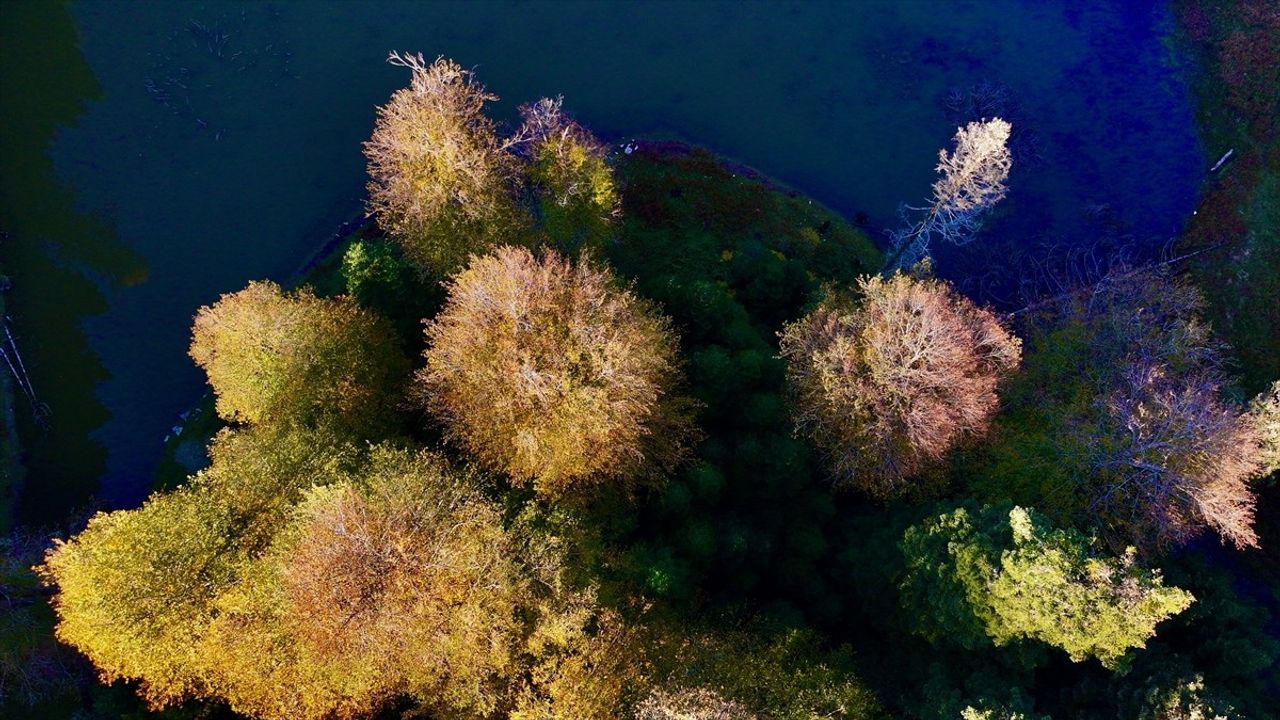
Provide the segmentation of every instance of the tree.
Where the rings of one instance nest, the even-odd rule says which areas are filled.
[[[636,720],[754,720],[757,716],[739,703],[725,699],[713,691],[701,688],[669,690],[660,688],[653,691],[637,708]]]
[[[1196,289],[1158,269],[1133,271],[1121,269],[1099,280],[1089,291],[1064,298],[1044,319],[1027,325],[1031,351],[1025,372],[1009,389],[1011,412],[1002,420],[992,464],[974,467],[979,490],[985,497],[1037,504],[1059,520],[1094,529],[1118,552],[1131,545],[1149,557],[1182,545],[1210,527],[1238,547],[1254,546],[1252,478],[1266,470],[1265,449],[1256,418],[1222,396],[1227,381],[1223,346],[1215,341],[1199,314],[1204,302]]]
[[[58,617],[57,638],[88,656],[105,680],[141,680],[141,695],[156,707],[170,704],[207,691],[200,670],[203,660],[200,639],[216,613],[214,605],[219,595],[236,584],[245,564],[268,543],[304,487],[333,478],[351,452],[323,436],[279,433],[256,428],[220,434],[212,449],[213,464],[175,492],[153,495],[141,508],[94,515],[81,533],[49,550],[39,574],[58,591],[52,603]]]
[[[521,632],[520,609],[531,592],[519,542],[503,525],[498,509],[471,489],[472,479],[450,470],[435,456],[378,446],[372,450],[370,462],[353,481],[309,491],[289,524],[243,582],[217,600],[218,614],[201,646],[211,684],[238,711],[264,718],[321,718],[370,714],[394,697],[409,695],[427,707],[486,716],[503,704]]]
[[[1247,481],[1262,472],[1260,440],[1248,417],[1219,401],[1220,381],[1210,372],[1196,372],[1181,376],[1166,365],[1136,360],[1125,369],[1121,385],[1101,403],[1100,426],[1085,454],[1090,477],[1086,487],[1090,501],[1085,511],[1099,517],[1107,529],[1121,538],[1136,537],[1148,548],[1184,544],[1208,525],[1239,548],[1258,545],[1253,523],[1255,500]]]
[[[392,327],[348,298],[321,299],[306,288],[288,294],[272,282],[251,282],[243,291],[222,296],[216,304],[200,308],[195,317],[190,355],[207,374],[217,399],[217,410],[225,420],[244,423],[342,427],[360,435],[385,427],[394,416],[387,412],[394,405],[408,367]]]
[[[561,592],[551,606],[542,608],[539,623],[526,642],[525,648],[532,658],[526,681],[520,685],[511,720],[609,720],[626,716],[652,689],[652,669],[649,654],[650,633],[640,623],[628,622],[619,612],[599,607],[592,592]]]
[[[1269,389],[1258,396],[1251,402],[1247,419],[1255,431],[1261,450],[1259,460],[1263,467],[1262,473],[1273,473],[1280,470],[1280,380],[1276,380]]]
[[[445,423],[447,435],[488,465],[509,473],[517,484],[533,482],[538,492],[555,498],[575,486],[613,479],[628,484],[647,470],[671,468],[681,456],[690,435],[689,402],[674,394],[679,380],[676,334],[653,305],[620,287],[610,271],[587,258],[572,263],[551,250],[536,258],[526,249],[502,247],[489,256],[474,258],[466,269],[449,282],[446,307],[427,327],[426,367],[417,373],[417,397]]]
[[[891,244],[894,249],[884,267],[887,272],[912,267],[929,256],[929,249],[934,238],[960,246],[968,243],[979,228],[982,214],[1004,198],[1007,189],[1005,183],[1012,165],[1008,142],[1012,129],[1010,123],[998,118],[971,123],[955,132],[955,152],[939,151],[939,162],[935,170],[941,175],[934,183],[931,204],[926,207],[903,206],[902,213],[905,221],[911,212],[920,216],[892,235]]]
[[[562,111],[563,98],[539,100],[521,107],[524,125],[518,135],[526,143],[529,162],[526,172],[536,194],[542,229],[552,244],[565,252],[572,252],[580,248],[599,248],[611,236],[620,207],[620,199],[612,168],[607,161],[608,147]]]
[[[787,375],[796,426],[827,453],[837,484],[851,484],[883,499],[907,491],[906,480],[940,458],[964,438],[983,434],[998,404],[996,389],[999,380],[1018,366],[1021,342],[1006,331],[992,312],[977,307],[940,280],[917,280],[899,273],[887,280],[871,276],[860,281],[861,304],[834,292],[810,314],[787,326],[781,334],[781,353],[788,363]]]
[[[1160,621],[1187,608],[1194,599],[1188,592],[1165,586],[1159,574],[1139,567],[1132,550],[1119,559],[1100,553],[1097,543],[1071,530],[1055,530],[1036,515],[1020,507],[1007,508],[963,507],[930,519],[906,531],[901,544],[908,568],[900,584],[905,611],[920,620],[917,632],[933,640],[947,639],[972,648],[991,642],[1000,647],[1021,639],[1034,639],[1065,650],[1075,662],[1092,656],[1111,669],[1120,665],[1129,649],[1144,646]]]
[[[656,676],[662,680],[661,688],[714,689],[721,711],[734,706],[749,711],[740,718],[758,717],[779,720],[808,720],[812,718],[859,720],[882,715],[876,698],[853,672],[852,654],[847,647],[825,649],[819,636],[809,629],[786,628],[756,621],[736,626],[696,627],[655,624],[655,635],[668,638],[667,642],[653,642],[654,655],[659,658]]]
[[[427,272],[444,275],[462,265],[471,252],[482,252],[493,245],[518,241],[527,220],[513,198],[519,172],[515,156],[507,151],[512,142],[499,139],[493,122],[484,113],[485,104],[498,99],[474,79],[473,73],[442,57],[428,65],[422,55],[391,53],[387,62],[411,70],[411,85],[394,93],[386,105],[379,107],[372,137],[364,146],[369,175],[369,206],[385,230],[403,244],[407,256]]]

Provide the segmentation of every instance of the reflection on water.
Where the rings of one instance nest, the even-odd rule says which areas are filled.
[[[76,211],[73,193],[56,178],[48,153],[58,127],[73,123],[90,99],[101,97],[100,89],[77,47],[76,30],[68,10],[55,3],[4,3],[0,5],[0,67],[5,68],[0,95],[0,230],[8,234],[0,243],[0,262],[13,284],[5,297],[12,330],[39,401],[52,411],[47,427],[38,426],[25,396],[16,398],[17,419],[27,466],[27,490],[16,515],[35,523],[61,518],[68,506],[86,503],[106,467],[106,449],[88,434],[108,419],[109,413],[95,397],[96,384],[109,376],[91,351],[80,325],[83,318],[109,309],[100,287],[135,285],[145,279],[142,260],[116,242],[110,228],[97,218]]]
[[[95,436],[109,447],[107,495],[115,503],[137,502],[175,416],[200,392],[201,378],[185,357],[188,320],[196,307],[261,276],[283,278],[336,225],[358,211],[364,179],[360,143],[370,131],[374,107],[407,77],[381,62],[390,48],[448,55],[471,67],[503,100],[496,112],[511,119],[516,103],[559,92],[581,120],[607,137],[678,136],[740,159],[877,228],[893,224],[897,203],[927,196],[936,155],[963,116],[995,110],[1013,115],[1019,132],[1012,191],[995,218],[987,246],[1007,255],[1045,239],[1067,245],[1094,237],[1087,210],[1105,204],[1107,221],[1140,244],[1172,236],[1190,207],[1203,161],[1195,139],[1187,91],[1160,40],[1167,14],[1160,3],[993,1],[963,3],[524,3],[201,3],[127,4],[86,2],[73,7],[85,54],[105,92],[74,128],[62,134],[53,153],[57,166],[86,208],[108,217],[119,234],[152,268],[146,283],[108,291],[108,309],[85,326],[111,377],[99,390],[113,417]]]

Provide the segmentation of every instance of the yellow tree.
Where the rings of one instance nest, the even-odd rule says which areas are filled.
[[[942,457],[963,438],[984,433],[998,404],[997,382],[1019,365],[1021,346],[990,311],[977,307],[942,281],[917,280],[900,273],[887,280],[871,276],[860,281],[861,301],[857,303],[834,292],[814,310],[781,332],[781,352],[788,362],[788,385],[796,424],[827,454],[837,483],[850,484],[885,499],[910,489],[905,481]]]
[[[525,105],[520,109],[525,122],[517,137],[527,144],[528,165],[526,171],[537,197],[541,228],[552,245],[568,253],[581,248],[598,248],[611,236],[620,210],[620,198],[612,168],[608,163],[608,147],[587,130],[567,116],[562,109],[563,99],[559,97]]]
[[[175,492],[153,496],[141,508],[94,515],[80,535],[54,545],[40,573],[57,591],[53,601],[58,618],[57,637],[88,656],[105,680],[140,680],[142,696],[157,707],[208,692],[200,670],[203,655],[199,640],[215,616],[215,600],[238,582],[243,565],[268,543],[305,487],[333,478],[352,452],[323,435],[283,433],[256,428],[219,436],[212,449],[213,464]]]
[[[387,424],[409,367],[391,325],[348,298],[320,299],[305,288],[288,294],[272,282],[252,282],[243,291],[222,296],[214,305],[200,308],[195,317],[190,355],[207,375],[217,397],[217,411],[226,420],[245,423],[343,427],[360,435]]]
[[[521,546],[504,527],[498,509],[475,493],[468,478],[456,475],[430,454],[378,447],[356,480],[311,491],[297,509],[290,524],[240,585],[218,599],[218,613],[201,647],[209,684],[237,710],[256,717],[278,719],[367,716],[395,697],[412,696],[425,707],[468,716],[488,716],[504,706],[509,678],[518,674],[516,656],[522,625],[519,610],[532,592],[522,562]]]
[[[539,493],[556,498],[575,486],[611,479],[626,483],[649,471],[669,467],[680,458],[691,433],[690,402],[675,394],[678,379],[677,339],[668,322],[653,305],[619,286],[611,271],[586,258],[573,263],[550,250],[538,258],[524,248],[502,247],[489,256],[479,257],[449,283],[446,307],[427,327],[426,367],[417,373],[416,394],[445,424],[448,436],[490,466],[508,473],[518,484],[533,482]]]
[[[514,200],[513,190],[519,178],[517,158],[507,150],[513,142],[499,139],[493,122],[484,114],[484,104],[498,99],[456,62],[442,58],[428,64],[421,55],[392,53],[387,62],[410,69],[411,85],[394,93],[386,105],[379,107],[372,137],[364,146],[371,181],[368,186],[370,210],[377,214],[380,225],[402,244],[408,257],[424,270],[444,276],[463,263],[471,252],[481,252],[498,242],[518,242],[529,220]]]

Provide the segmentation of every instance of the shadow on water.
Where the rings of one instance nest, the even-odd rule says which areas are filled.
[[[13,284],[5,296],[11,327],[37,395],[51,410],[46,428],[38,425],[25,398],[16,398],[15,406],[26,473],[16,515],[31,524],[57,520],[70,508],[85,503],[95,491],[106,464],[107,450],[89,434],[109,419],[108,410],[96,399],[96,383],[109,377],[81,330],[82,318],[108,310],[108,300],[100,288],[141,282],[146,272],[139,258],[121,247],[103,221],[77,211],[74,195],[57,177],[48,152],[59,128],[73,123],[89,101],[102,94],[78,47],[77,30],[65,5],[51,2],[0,2],[0,65],[4,72],[0,95],[0,228],[7,236],[0,243],[0,265]]]
[[[40,349],[43,372],[61,362],[68,395],[90,400],[94,381],[104,406],[86,405],[73,420],[109,448],[101,496],[111,506],[135,505],[146,493],[166,435],[203,389],[203,378],[185,355],[195,308],[260,277],[283,279],[361,205],[365,172],[360,144],[369,134],[376,106],[407,78],[383,62],[389,49],[449,55],[476,72],[502,98],[493,112],[512,120],[518,103],[561,92],[578,119],[611,141],[648,137],[686,140],[740,160],[848,215],[874,233],[895,224],[898,202],[920,202],[929,192],[938,148],[948,144],[957,123],[1006,103],[1038,164],[1020,162],[987,239],[1000,239],[946,265],[986,272],[998,261],[1044,244],[1074,246],[1097,235],[1081,218],[1091,213],[1136,239],[1169,237],[1189,211],[1202,168],[1185,83],[1165,59],[1161,36],[1168,9],[1154,1],[1073,0],[956,2],[940,13],[933,2],[436,2],[199,2],[123,3],[86,0],[70,7],[86,59],[102,90],[74,128],[58,133],[51,153],[58,176],[74,187],[76,203],[110,221],[114,234],[152,268],[144,284],[95,286],[76,273],[43,284],[76,303],[68,310],[51,294],[23,296],[24,335]],[[75,57],[23,69],[30,94],[70,93],[37,143],[38,178],[49,178],[43,152],[55,122],[66,122],[95,88]],[[101,264],[114,250],[92,257],[83,239],[108,237],[97,225],[49,235],[49,252],[22,245],[52,272],[67,272],[61,261],[90,262],[102,275],[128,279],[128,269]],[[75,38],[60,7],[56,34],[15,32],[6,53],[74,52]],[[102,469],[101,448],[82,453],[68,443],[58,456],[91,466]],[[76,329],[79,316],[101,365],[92,362]],[[986,82],[1007,97],[969,97]],[[65,191],[46,187],[41,196],[72,205]]]

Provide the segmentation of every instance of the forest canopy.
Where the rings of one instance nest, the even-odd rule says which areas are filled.
[[[1203,320],[1198,291],[1163,269],[1123,268],[1023,313],[986,307],[934,273],[929,241],[977,242],[983,214],[1005,196],[1013,163],[1009,121],[983,117],[959,129],[940,159],[932,206],[882,254],[866,234],[823,207],[693,147],[646,141],[619,153],[572,118],[559,97],[526,104],[514,129],[485,115],[495,96],[458,62],[392,52],[411,80],[380,108],[368,143],[370,225],[356,233],[296,291],[257,281],[196,312],[189,355],[206,374],[222,427],[209,444],[210,465],[137,508],[98,513],[48,552],[38,572],[53,594],[57,638],[86,656],[105,681],[124,681],[153,709],[189,718],[223,711],[267,720],[396,717],[544,720],[779,720],[925,718],[1143,717],[1249,717],[1265,712],[1280,646],[1268,633],[1269,608],[1233,590],[1234,576],[1205,562],[1191,540],[1210,528],[1242,554],[1261,544],[1254,511],[1262,478],[1280,466],[1280,383],[1253,400],[1233,391],[1229,351]]]

